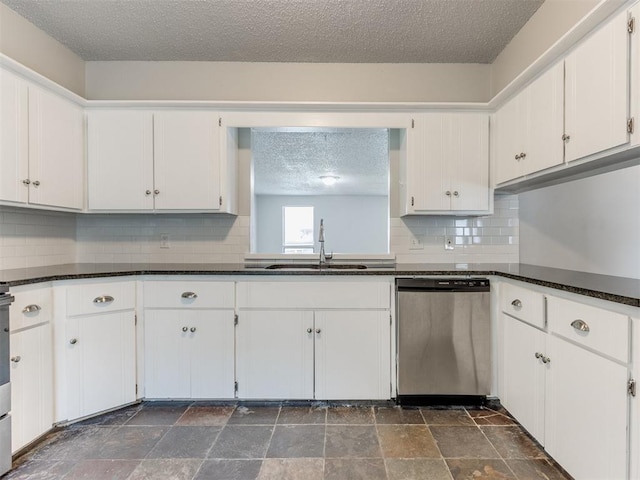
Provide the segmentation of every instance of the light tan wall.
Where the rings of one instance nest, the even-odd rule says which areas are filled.
[[[475,64],[333,64],[277,63],[191,62],[86,62],[86,98],[93,100],[207,100],[230,101],[284,101],[423,102],[451,101],[470,102],[487,102],[490,94],[490,66]]]
[[[85,65],[82,59],[63,45],[0,2],[0,52],[79,95],[84,97],[85,91]]]
[[[591,10],[598,4],[601,0],[546,0],[538,10],[498,56],[491,66],[491,97],[498,93],[561,37],[575,25]]]

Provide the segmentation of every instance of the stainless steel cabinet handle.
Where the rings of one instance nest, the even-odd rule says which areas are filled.
[[[541,356],[541,359],[544,364],[547,364],[551,362],[551,359],[549,357]]]
[[[11,362],[17,363],[20,362],[21,358],[20,356],[15,356],[10,358]]]
[[[521,308],[522,306],[522,302],[518,299],[514,299],[511,303],[512,306],[516,308]]]
[[[183,292],[181,295],[182,298],[187,299],[194,299],[198,297],[198,296],[196,293],[192,292]]]
[[[526,152],[525,154],[524,152],[520,154],[520,158],[523,159],[526,157]]]
[[[74,345],[79,341],[75,338],[72,338],[69,343],[72,345]]]
[[[107,295],[102,296],[96,297],[93,301],[93,303],[98,304],[109,303],[114,301],[114,297]]]
[[[152,190],[146,190],[145,193],[145,195],[149,196],[152,192],[150,191]]]
[[[451,196],[451,192],[450,191],[446,191],[445,194],[447,196]]]
[[[189,331],[188,330],[188,328],[189,327],[186,326],[182,327],[182,331],[185,332]]]
[[[38,187],[40,185],[40,181],[36,180],[37,181],[33,181],[32,184],[36,187]]]
[[[544,356],[541,353],[537,352],[535,354],[535,358],[538,359],[542,358]]]
[[[580,319],[577,319],[572,322],[571,323],[570,325],[577,330],[584,332],[588,332],[591,330],[590,329],[587,323]]]
[[[521,156],[520,158],[520,154],[516,154],[515,156],[515,160],[520,160]]]
[[[562,136],[562,140],[566,142],[570,140],[570,135],[564,134]]]
[[[311,334],[313,331],[313,329],[311,328],[307,328],[307,333]]]
[[[30,179],[26,178],[28,179],[24,179],[22,182],[23,184],[28,186],[31,182]]]
[[[317,330],[316,328],[316,333],[319,334],[321,333],[321,329],[319,327]]]
[[[34,304],[30,304],[23,308],[22,313],[31,313],[36,312],[41,310],[41,307],[38,305]]]
[[[192,333],[196,332],[196,327],[191,327],[190,330]]]
[[[453,194],[456,198],[457,197],[459,196],[459,192],[458,191],[454,191]]]
[[[154,192],[155,195],[157,195],[161,192],[157,189],[155,189]]]

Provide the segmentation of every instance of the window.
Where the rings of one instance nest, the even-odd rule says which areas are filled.
[[[314,253],[314,207],[288,206],[283,206],[283,253]]]

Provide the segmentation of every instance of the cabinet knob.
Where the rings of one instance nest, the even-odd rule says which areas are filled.
[[[29,313],[37,312],[41,310],[41,307],[38,305],[34,304],[30,304],[30,305],[25,306],[21,312],[26,314]]]
[[[75,345],[78,341],[78,339],[76,338],[72,338],[69,343],[72,345]]]
[[[451,192],[450,191],[446,191],[445,194],[447,196],[451,196]]]
[[[196,327],[191,327],[190,330],[190,332],[195,333],[196,331]]]
[[[30,179],[26,178],[28,179],[24,179],[22,182],[23,184],[28,186],[31,182]]]
[[[545,364],[551,363],[551,359],[550,358],[543,355],[541,357],[542,362]]]
[[[543,355],[541,353],[537,352],[535,354],[535,358],[538,359],[540,359]]]
[[[114,301],[114,297],[108,295],[105,295],[97,297],[93,300],[93,303],[97,304],[101,304],[110,303]]]
[[[520,158],[520,154],[516,154],[515,156],[515,160],[520,160],[521,156]]]
[[[33,181],[32,184],[36,187],[40,186],[40,181],[36,180],[37,181]]]
[[[188,330],[188,328],[189,327],[186,326],[182,327],[182,331],[185,332],[189,331]]]
[[[145,193],[146,196],[148,196],[152,193],[151,190],[146,190]]]
[[[316,330],[316,334],[320,334],[321,333],[321,329],[319,328],[317,329]]]
[[[562,135],[562,139],[564,142],[568,142],[570,139],[570,135],[564,134]]]
[[[10,358],[11,362],[17,363],[20,362],[21,358],[21,356],[15,356]]]
[[[583,332],[589,332],[590,330],[588,324],[581,319],[577,319],[572,322],[571,323],[570,325],[577,330]]]
[[[311,334],[313,331],[313,329],[311,328],[307,328],[307,333]]]
[[[520,159],[524,159],[526,156],[526,152],[525,154],[524,152],[520,154]]]
[[[155,195],[157,195],[161,192],[157,189],[155,189],[154,192]]]
[[[194,299],[198,297],[198,295],[194,292],[184,292],[180,295],[184,299]]]
[[[454,191],[453,194],[456,198],[457,197],[459,196],[459,192],[458,191]]]
[[[520,308],[522,307],[522,303],[521,300],[517,299],[514,299],[511,303],[512,306],[516,308]]]
[[[411,206],[414,206],[414,196],[412,196],[411,199]]]

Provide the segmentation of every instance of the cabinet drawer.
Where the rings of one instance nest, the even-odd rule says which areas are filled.
[[[533,291],[511,284],[503,283],[501,287],[501,308],[503,312],[539,328],[544,328],[544,297],[541,293]]]
[[[25,286],[21,287],[12,288],[10,292],[15,298],[10,308],[10,330],[12,331],[51,321],[52,319],[52,299],[50,287],[41,287]]]
[[[193,281],[151,281],[144,284],[144,298],[145,308],[234,308],[234,282]]]
[[[319,308],[344,309],[386,309],[390,307],[390,283],[380,282],[345,282],[335,281],[327,282],[301,281],[299,282],[242,282],[238,284],[238,307],[244,308],[313,309]]]
[[[131,281],[125,282],[108,282],[84,285],[79,285],[68,287],[66,292],[67,306],[67,316],[91,314],[130,309],[135,308],[135,282]]]
[[[555,297],[549,297],[547,307],[549,328],[551,332],[621,361],[625,363],[629,361],[629,348],[630,322],[627,316],[606,310]]]

